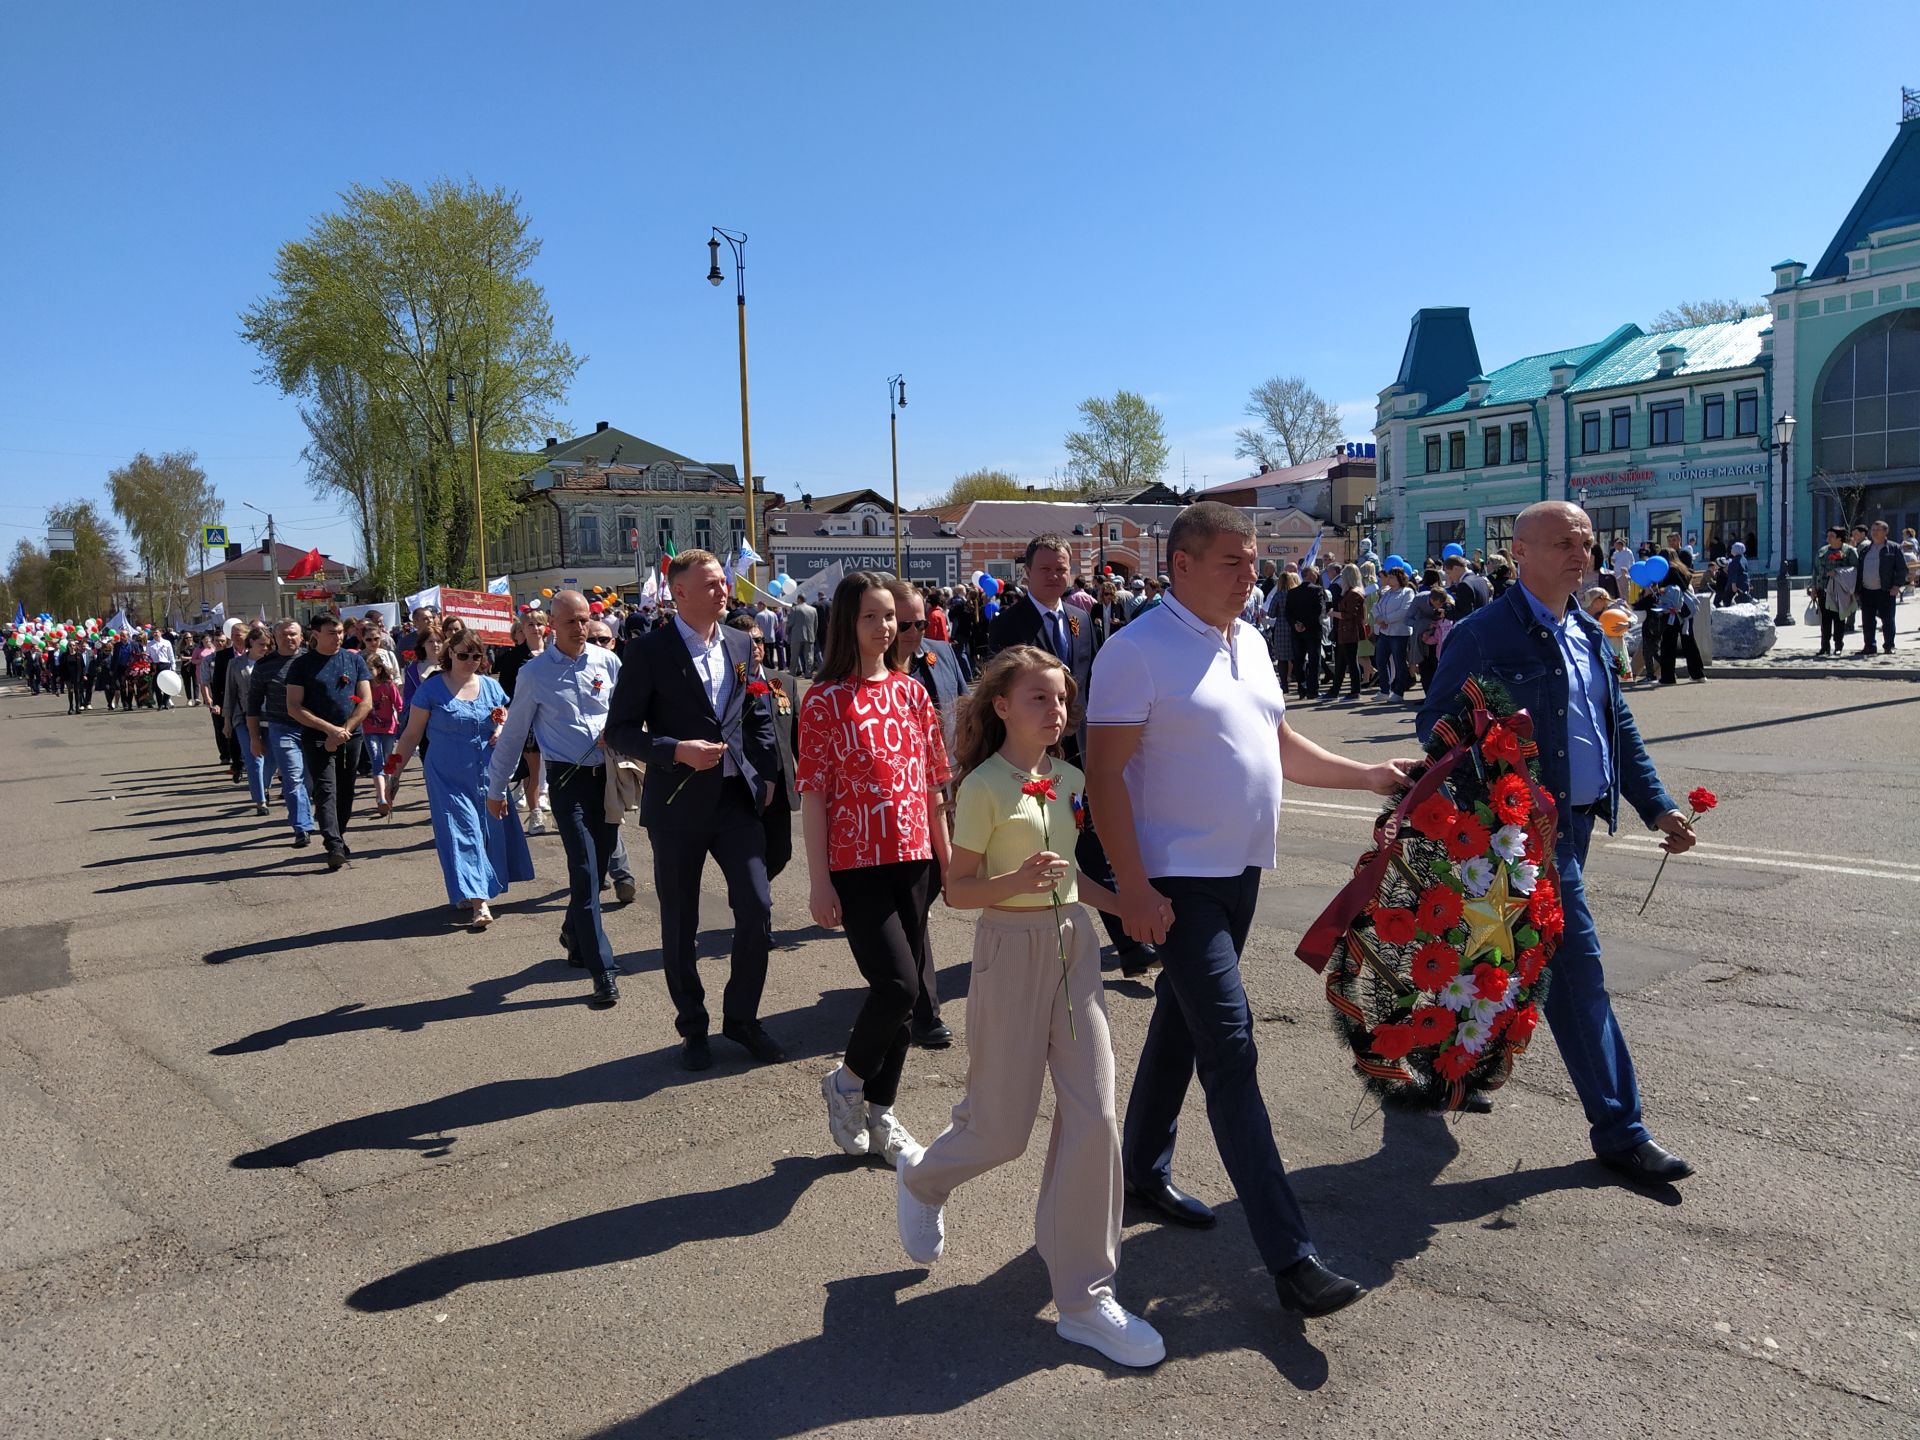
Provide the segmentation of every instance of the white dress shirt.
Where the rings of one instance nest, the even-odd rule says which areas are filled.
[[[711,640],[704,638],[676,614],[674,622],[677,630],[688,649],[696,672],[700,677],[716,718],[723,714],[723,702],[727,696],[730,677],[729,661],[720,623],[714,624]],[[730,749],[723,761],[723,774],[731,776],[739,773]]]

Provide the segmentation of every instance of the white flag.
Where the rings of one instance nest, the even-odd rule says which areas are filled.
[[[816,599],[830,599],[844,577],[845,561],[839,561],[817,572],[800,583],[803,594]]]
[[[763,565],[768,563],[748,544],[743,539],[739,548],[738,565],[742,569]]]
[[[488,593],[495,595],[510,595],[510,576],[502,576],[490,580],[488,586]]]
[[[405,598],[405,604],[409,612],[424,607],[438,608],[441,597],[441,586],[432,586]]]

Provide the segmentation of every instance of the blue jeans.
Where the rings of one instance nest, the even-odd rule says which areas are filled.
[[[1591,816],[1575,813],[1571,833],[1562,832],[1555,847],[1566,928],[1550,964],[1550,980],[1544,1013],[1591,1127],[1592,1147],[1602,1153],[1631,1149],[1652,1138],[1641,1119],[1641,1103],[1634,1068],[1606,988],[1597,931],[1584,893],[1583,870],[1594,822]]]
[[[618,827],[605,822],[604,768],[554,764],[548,764],[548,792],[554,821],[561,836],[569,873],[569,905],[563,926],[569,952],[578,955],[588,969],[597,975],[614,969],[612,951],[602,924],[599,893],[618,835]]]
[[[269,722],[267,726],[268,751],[278,777],[282,798],[286,806],[289,820],[296,834],[310,834],[315,827],[306,776],[306,764],[301,727],[280,722]]]
[[[1391,693],[1403,698],[1412,683],[1408,664],[1409,635],[1383,635],[1377,637],[1376,654],[1376,667],[1380,695]]]
[[[266,739],[263,735],[262,748],[256,751],[253,746],[249,729],[243,721],[236,725],[234,741],[248,785],[249,793],[253,804],[259,806],[267,803],[267,770]]]
[[[1240,973],[1240,956],[1253,920],[1261,872],[1252,866],[1235,877],[1160,877],[1150,882],[1173,905],[1174,923],[1159,951],[1163,967],[1125,1118],[1121,1161],[1127,1182],[1140,1186],[1169,1181],[1179,1115],[1190,1080],[1197,1070],[1217,1147],[1242,1206],[1264,1264],[1275,1274],[1316,1252],[1274,1140],[1272,1125],[1259,1086],[1251,1017]]]
[[[362,730],[362,735],[365,754],[375,775],[381,774],[387,758],[392,754],[398,739],[397,734],[378,734]]]

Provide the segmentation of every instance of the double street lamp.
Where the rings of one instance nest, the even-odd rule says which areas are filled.
[[[748,548],[757,550],[749,412],[746,313],[744,289],[744,245],[748,236],[715,226],[711,230],[709,242],[710,268],[706,278],[715,287],[721,286],[725,278],[719,263],[720,246],[723,240],[732,250],[735,268],[743,462],[742,478],[745,504],[745,535]],[[749,584],[753,584],[753,566],[748,566],[746,572]]]
[[[1788,590],[1789,565],[1788,554],[1788,503],[1791,481],[1790,448],[1797,421],[1790,413],[1776,418],[1772,430],[1772,449],[1778,452],[1780,460],[1779,501],[1779,524],[1776,539],[1776,555],[1779,571],[1774,622],[1777,628],[1795,624],[1791,615]]]
[[[895,576],[905,579],[902,554],[902,523],[899,488],[897,430],[898,410],[907,406],[903,374],[896,374],[888,378],[890,414],[890,438],[892,462],[892,491]]]

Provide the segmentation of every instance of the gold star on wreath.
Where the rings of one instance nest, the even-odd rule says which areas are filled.
[[[1496,865],[1496,878],[1485,894],[1477,899],[1470,898],[1464,903],[1463,916],[1469,931],[1464,953],[1469,964],[1496,949],[1505,960],[1512,961],[1518,949],[1513,933],[1513,921],[1525,915],[1528,905],[1527,898],[1511,895],[1506,868]]]

